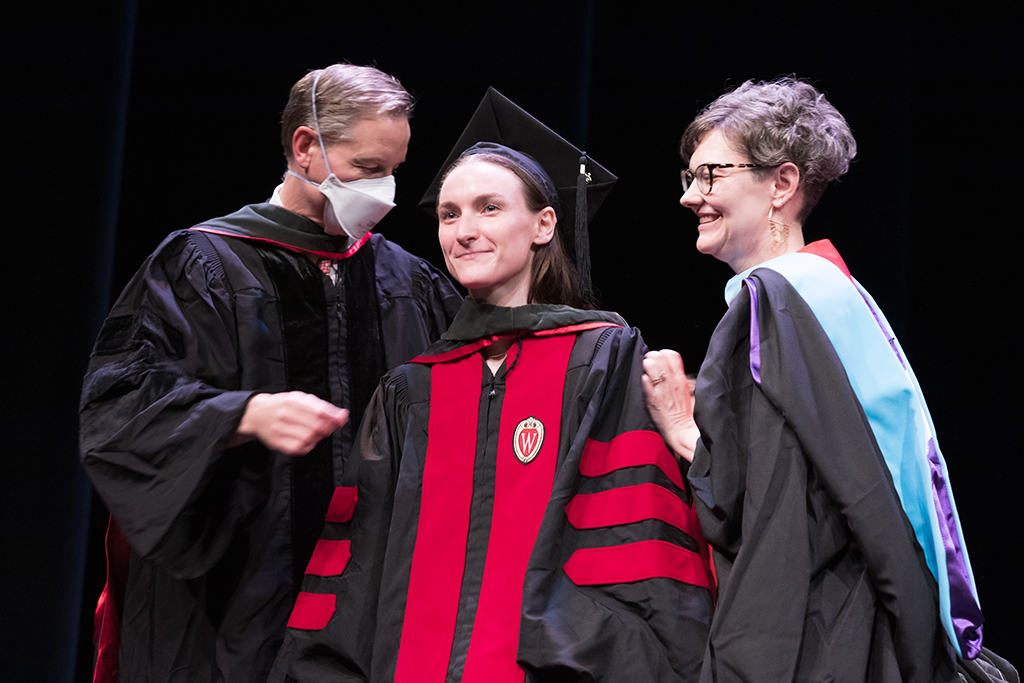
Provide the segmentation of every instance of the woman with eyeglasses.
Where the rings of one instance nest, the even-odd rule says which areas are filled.
[[[697,249],[728,263],[736,273],[725,289],[730,308],[715,331],[691,400],[679,355],[670,351],[650,352],[645,359],[643,381],[649,406],[670,448],[693,462],[688,473],[705,535],[713,548],[719,591],[701,681],[956,681],[955,658],[974,658],[980,653],[982,614],[946,471],[929,414],[915,376],[881,311],[853,277],[828,239],[805,245],[802,226],[828,184],[846,172],[857,148],[845,119],[813,86],[788,77],[772,82],[747,82],[713,102],[688,126],[681,141],[683,194],[680,203],[699,217]]]

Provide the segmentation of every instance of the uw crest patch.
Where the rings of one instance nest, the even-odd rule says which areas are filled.
[[[517,459],[524,464],[530,463],[538,454],[544,441],[545,429],[543,423],[531,415],[519,423],[515,429],[513,446]]]

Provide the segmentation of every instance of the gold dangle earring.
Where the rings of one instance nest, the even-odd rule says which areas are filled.
[[[774,241],[779,244],[785,243],[787,241],[789,233],[789,228],[788,224],[778,221],[772,219],[773,211],[773,205],[769,208],[768,221],[771,233]]]

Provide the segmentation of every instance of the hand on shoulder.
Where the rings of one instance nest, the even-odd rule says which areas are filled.
[[[693,385],[686,375],[681,356],[673,350],[649,351],[643,361],[644,374],[642,379],[647,405],[653,419],[667,446],[678,456],[692,462],[697,439],[700,434],[693,417]]]

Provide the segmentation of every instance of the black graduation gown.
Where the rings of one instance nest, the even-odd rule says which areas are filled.
[[[916,682],[956,680],[948,645],[939,618],[937,586],[900,502],[870,426],[838,356],[814,314],[786,278],[771,269],[755,269],[749,280],[756,285],[761,383],[755,382],[751,370],[751,294],[745,287],[736,297],[714,334],[697,381],[695,417],[702,433],[689,474],[704,533],[713,547],[720,594],[700,681],[852,681]]]
[[[348,453],[361,415],[383,373],[425,349],[449,324],[461,300],[448,280],[433,268],[377,234],[346,255],[347,238],[327,237],[317,225],[276,205],[260,204],[169,236],[148,259],[118,299],[99,335],[83,387],[80,436],[82,460],[98,491],[131,544],[132,551],[124,597],[119,669],[121,681],[257,681],[265,678],[279,646],[302,572],[315,544],[343,457]],[[254,442],[226,449],[251,394],[302,390],[352,410],[350,422],[302,458],[289,459]],[[320,271],[307,254],[342,258],[336,285]]]
[[[450,330],[422,356],[383,379],[334,499],[271,681],[524,681],[685,681],[697,676],[713,608],[713,580],[707,552],[678,463],[655,431],[645,405],[640,381],[645,344],[616,314],[537,304],[508,310],[467,300]],[[477,350],[510,330],[516,340],[502,369],[493,377]]]

